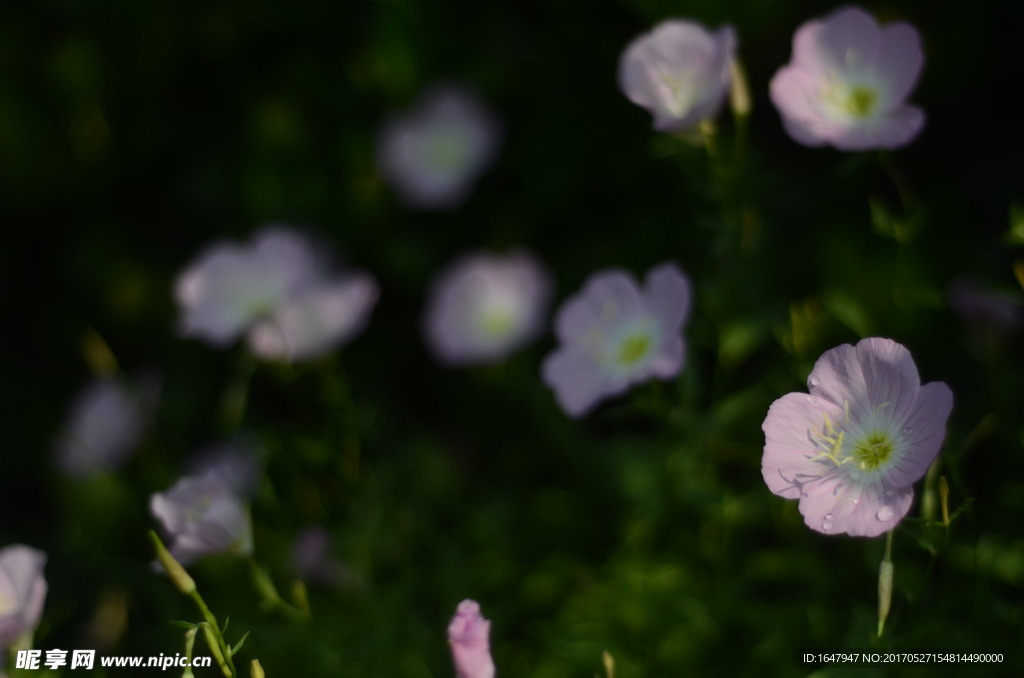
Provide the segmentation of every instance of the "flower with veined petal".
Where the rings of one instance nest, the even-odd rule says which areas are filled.
[[[819,358],[808,380],[809,394],[790,393],[772,403],[762,427],[766,437],[761,474],[772,493],[797,500],[807,525],[817,531],[829,534],[846,533],[853,536],[876,536],[892,528],[908,513],[913,497],[912,484],[922,477],[938,453],[945,435],[945,425],[952,407],[952,392],[942,381],[921,385],[917,369],[907,349],[889,338],[867,338],[853,346],[845,344],[828,351]]]

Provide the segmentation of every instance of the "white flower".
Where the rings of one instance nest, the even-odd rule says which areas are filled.
[[[797,142],[811,147],[829,144],[843,151],[898,148],[911,142],[923,128],[925,117],[922,110],[904,103],[921,73],[923,54],[917,30],[902,21],[880,26],[871,15],[856,7],[844,7],[823,18],[804,23],[794,35],[792,61],[776,73],[770,85],[771,99],[781,114],[786,131]]]
[[[198,336],[217,346],[227,345],[245,333],[252,353],[267,359],[298,361],[318,357],[361,332],[378,297],[376,282],[367,274],[351,274],[341,278],[329,277],[313,243],[299,233],[280,227],[270,227],[257,234],[250,245],[219,244],[210,248],[177,279],[176,296],[182,311],[181,331],[187,336]]]
[[[724,26],[713,34],[695,22],[680,20],[668,20],[657,25],[652,31],[637,38],[625,49],[620,61],[618,75],[619,87],[630,101],[649,110],[654,115],[654,128],[660,131],[680,131],[694,127],[702,120],[717,115],[731,84],[731,67],[736,45],[735,33],[730,26]]]
[[[620,394],[635,384],[655,378],[669,379],[681,371],[685,357],[685,344],[681,332],[690,311],[691,289],[688,279],[676,265],[670,263],[655,267],[648,272],[644,288],[640,288],[632,276],[617,270],[602,271],[591,276],[580,293],[566,301],[558,311],[555,329],[561,346],[544,361],[543,374],[544,382],[554,389],[559,404],[571,417],[580,417],[605,398]]]
[[[506,256],[477,253],[464,256],[439,276],[433,286],[424,321],[425,334],[430,347],[441,362],[451,365],[481,364],[500,360],[540,333],[546,313],[550,289],[549,276],[534,259],[525,253],[516,252]]]
[[[158,389],[157,381],[151,378],[143,379],[138,385],[128,385],[119,379],[107,377],[95,379],[84,387],[74,399],[65,430],[55,443],[56,462],[66,473],[81,476],[118,468],[124,463],[140,442]]]
[[[47,557],[43,552],[25,545],[15,544],[0,550],[0,648],[8,647],[24,637],[33,633],[41,618],[47,591],[47,584],[43,572]]]
[[[378,139],[377,162],[380,173],[392,186],[411,209],[444,210],[453,208],[464,202],[478,178],[491,164],[499,146],[500,124],[473,93],[460,86],[443,86],[430,91],[412,111],[393,118],[384,125]]]

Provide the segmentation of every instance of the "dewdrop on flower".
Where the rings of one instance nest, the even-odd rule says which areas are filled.
[[[547,272],[529,255],[517,252],[506,256],[477,253],[464,256],[441,274],[433,284],[424,320],[424,332],[429,346],[439,361],[447,365],[485,364],[501,360],[539,334],[547,312],[551,286]]]
[[[717,115],[729,90],[732,77],[732,63],[737,41],[732,26],[723,26],[713,34],[697,23],[683,20],[668,20],[631,42],[620,59],[618,74],[619,87],[630,101],[650,111],[654,117],[654,128],[660,131],[681,131],[695,127],[700,121]]]
[[[246,245],[220,244],[210,247],[178,277],[175,288],[176,298],[182,310],[181,331],[186,336],[199,337],[216,346],[226,346],[246,334],[250,350],[261,358],[278,361],[301,361],[319,357],[350,339],[363,329],[378,295],[377,284],[371,276],[359,272],[338,276],[329,273],[311,241],[300,233],[280,226],[271,226],[260,232]]]
[[[642,290],[631,275],[619,270],[602,271],[591,276],[580,293],[566,301],[559,310],[555,322],[555,330],[560,346],[543,363],[543,380],[553,390],[560,405],[571,417],[581,417],[603,399],[622,393],[635,384],[654,379],[668,379],[679,373],[685,361],[685,343],[681,333],[690,311],[691,289],[688,279],[675,264],[668,263],[652,268],[648,273]]]
[[[162,523],[167,534],[173,541],[168,550],[182,565],[187,565],[204,556],[223,553],[252,554],[252,528],[248,509],[216,469],[211,469],[202,475],[181,478],[169,491],[152,495],[150,502],[151,513]]]
[[[498,149],[501,133],[498,121],[469,89],[455,85],[446,85],[430,90],[412,110],[392,118],[382,128],[377,143],[377,163],[380,174],[394,189],[410,209],[435,210],[453,209],[465,201],[479,177],[492,163]]]
[[[48,588],[43,571],[47,558],[44,552],[24,545],[16,544],[0,549],[0,648],[6,648],[27,637],[31,637],[40,621]]]
[[[786,131],[797,143],[814,147],[828,144],[845,151],[898,148],[911,142],[924,126],[925,116],[922,110],[904,102],[916,84],[922,68],[923,54],[918,33],[910,24],[895,22],[880,26],[871,15],[856,7],[845,7],[823,18],[804,23],[794,35],[791,62],[776,73],[770,84],[771,99],[782,116]]]
[[[913,497],[912,484],[923,476],[941,448],[952,403],[952,391],[941,381],[921,385],[916,366],[906,348],[890,339],[868,338],[853,346],[846,344],[829,350],[819,358],[809,377],[809,394],[790,393],[772,403],[762,427],[766,438],[762,463],[762,475],[771,492],[786,498],[799,499],[799,509],[809,527],[822,533],[872,537],[891,529],[908,513]]]
[[[472,600],[464,600],[458,606],[455,615],[448,626],[448,638],[456,670],[456,678],[495,678],[495,667],[490,653],[489,640],[490,621],[483,618],[479,604]]]

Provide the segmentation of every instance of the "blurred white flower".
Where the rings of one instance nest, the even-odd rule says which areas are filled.
[[[621,58],[618,73],[619,88],[631,102],[649,110],[654,117],[654,128],[660,131],[680,131],[692,128],[705,119],[715,117],[730,88],[732,62],[737,43],[734,30],[729,26],[724,26],[712,33],[699,24],[683,20],[668,20],[657,25],[651,32],[641,35],[628,45]]]
[[[556,399],[564,411],[575,419],[583,416],[604,399],[623,393],[634,385],[654,379],[669,379],[680,372],[685,362],[685,341],[681,333],[690,313],[692,289],[688,278],[675,263],[664,263],[649,270],[642,289],[630,274],[616,269],[599,271],[588,278],[582,290],[564,302],[557,312],[554,328],[560,346],[545,359],[542,368],[543,381],[555,391]]]
[[[434,283],[424,319],[424,330],[428,343],[438,360],[449,365],[481,364],[500,360],[539,334],[546,316],[551,288],[549,275],[534,259],[525,253],[516,252],[506,256],[476,253],[462,257],[438,277]]]
[[[252,528],[248,509],[217,469],[209,469],[204,475],[184,477],[166,492],[153,494],[149,505],[154,516],[160,520],[172,542],[168,549],[181,564],[186,565],[204,556],[222,553],[252,554]]]
[[[410,209],[437,210],[452,209],[464,202],[478,178],[493,162],[500,143],[500,124],[472,91],[456,85],[436,87],[427,93],[415,108],[403,114],[395,116],[384,125],[378,138],[377,163],[381,175],[395,190]]]
[[[269,360],[300,361],[318,357],[350,339],[363,329],[378,295],[376,282],[371,276],[357,272],[340,278],[329,276],[312,242],[304,235],[280,226],[271,226],[257,234],[250,245],[221,244],[212,246],[178,277],[175,293],[182,312],[181,328],[184,336],[197,336],[216,346],[225,346],[246,333],[251,352]]]
[[[47,591],[47,583],[44,576],[43,570],[47,557],[42,551],[23,545],[15,544],[0,550],[0,648],[5,648],[32,634],[40,621]]]
[[[59,467],[68,474],[82,476],[115,469],[123,465],[139,443],[146,427],[159,389],[158,380],[149,375],[133,385],[113,377],[97,378],[87,384],[76,396],[72,404],[64,431],[55,442],[56,461]]]
[[[234,494],[243,498],[251,498],[258,488],[261,476],[261,465],[256,452],[256,444],[253,440],[243,439],[202,448],[187,467],[189,475],[199,477],[211,471],[219,476]]]
[[[821,19],[805,22],[794,35],[791,62],[777,72],[770,83],[771,99],[780,113],[787,133],[801,145],[815,147],[827,144],[844,151],[899,148],[911,142],[924,127],[925,115],[921,109],[905,102],[920,76],[924,57],[918,32],[906,22],[895,22],[880,26],[872,16],[858,7],[843,7]]]

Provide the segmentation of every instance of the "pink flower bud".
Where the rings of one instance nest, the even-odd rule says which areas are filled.
[[[494,678],[495,670],[489,647],[489,634],[490,622],[482,617],[478,603],[467,599],[460,603],[448,628],[449,644],[451,648],[458,678]]]

